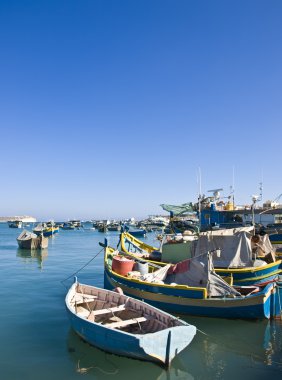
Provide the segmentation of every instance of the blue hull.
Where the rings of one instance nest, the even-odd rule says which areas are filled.
[[[251,268],[246,271],[243,267],[241,270],[223,269],[215,269],[216,273],[223,277],[232,275],[233,281],[233,285],[240,285],[244,286],[258,284],[256,285],[263,284],[275,280],[282,271],[282,267],[281,260],[277,260],[276,262],[260,268]]]
[[[107,352],[108,352],[124,356],[128,356],[130,351],[132,357],[139,359],[151,359],[146,354],[141,348],[139,344],[139,339],[134,336],[123,335],[115,330],[110,331],[102,326],[97,325],[93,328],[89,329],[89,324],[88,322],[76,317],[70,313],[69,314],[70,322],[73,329],[82,339],[86,341],[90,344]]]
[[[48,237],[53,235],[57,233],[58,233],[58,229],[51,231],[45,231],[43,232],[43,236]]]
[[[282,234],[278,233],[279,234],[273,234],[269,235],[269,239],[272,244],[282,244]]]
[[[272,294],[271,299],[271,312],[274,317],[274,318],[282,320],[282,279],[280,276],[280,280],[277,283],[277,285],[275,290]]]
[[[178,319],[159,310],[155,310],[150,306],[136,300],[130,300],[127,296],[118,294],[112,291],[102,290],[98,290],[96,297],[100,300],[98,302],[104,304],[106,299],[118,298],[117,306],[120,301],[123,305],[132,303],[136,305],[136,310],[141,311],[150,319],[158,319],[162,327],[157,330],[153,327],[150,332],[146,332],[146,328],[142,329],[140,325],[140,333],[132,333],[104,324],[90,320],[86,316],[82,316],[80,311],[75,310],[80,306],[76,306],[74,286],[73,285],[66,297],[66,308],[73,330],[84,340],[90,344],[98,348],[111,353],[132,358],[154,362],[168,366],[175,356],[189,345],[193,338],[196,332],[196,327]],[[105,312],[107,308],[102,309],[94,310]]]
[[[141,230],[139,231],[128,231],[132,236],[137,237],[144,237],[146,234],[146,230]]]
[[[117,287],[121,287],[125,294],[142,300],[154,306],[172,313],[225,318],[258,319],[268,319],[274,316],[271,307],[271,296],[276,285],[272,284],[267,285],[263,291],[254,294],[250,296],[239,298],[207,298],[205,299],[193,298],[185,296],[185,290],[181,295],[181,289],[174,289],[174,287],[164,286],[155,286],[152,284],[144,284],[144,282],[133,281],[121,276],[117,275],[113,272],[105,268],[104,275],[104,287],[110,289]]]

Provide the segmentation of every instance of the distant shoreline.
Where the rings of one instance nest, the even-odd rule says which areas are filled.
[[[37,219],[31,216],[27,216],[25,215],[23,216],[4,216],[0,217],[0,223],[5,223],[9,221],[17,221],[28,222],[33,223],[37,221]]]

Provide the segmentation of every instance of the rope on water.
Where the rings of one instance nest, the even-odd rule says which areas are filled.
[[[59,281],[64,285],[63,283],[67,280],[74,276],[82,270],[92,262],[104,249],[103,247],[96,255],[83,266],[75,272],[63,280]]]
[[[206,336],[211,337],[210,335],[201,330],[197,328],[197,331]]]
[[[120,371],[117,368],[113,371],[112,372],[106,371],[101,368],[97,366],[84,367],[80,367],[80,358],[77,363],[76,369],[76,373],[77,372],[81,374],[86,374],[92,369],[97,369],[101,372],[107,375],[114,375],[118,373]]]

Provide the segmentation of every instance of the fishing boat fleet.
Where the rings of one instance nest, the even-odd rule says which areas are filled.
[[[217,188],[212,197],[208,199],[201,197],[196,207],[191,202],[178,206],[162,204],[162,208],[170,213],[169,217],[155,221],[151,218],[139,224],[101,221],[92,224],[88,229],[95,229],[100,232],[115,231],[120,235],[117,247],[109,246],[107,239],[100,243],[104,251],[104,288],[79,283],[76,277],[66,296],[65,304],[72,328],[88,343],[106,351],[125,356],[154,362],[169,367],[173,358],[190,344],[196,333],[196,327],[180,319],[180,315],[223,318],[256,319],[282,318],[282,280],[282,260],[276,248],[281,239],[272,237],[279,234],[279,229],[270,225],[271,219],[264,214],[272,210],[272,215],[280,215],[272,209],[256,214],[254,209],[239,211],[229,201],[225,204],[219,201]],[[60,229],[71,230],[85,227],[77,221],[70,221],[59,226],[51,223],[38,225],[31,234],[24,231],[18,238],[19,247],[34,249],[46,247],[46,240]],[[149,231],[158,231],[156,246],[148,245],[144,238]],[[264,215],[266,222],[262,224],[255,219],[255,215]],[[251,215],[251,223],[249,223],[249,211]]]
[[[267,235],[261,236],[256,235],[254,227],[243,227],[229,230],[202,232],[193,235],[189,233],[165,235],[159,247],[153,247],[132,235],[126,230],[121,231],[118,247],[109,246],[106,239],[101,245],[104,249],[104,289],[78,283],[77,278],[66,295],[66,306],[72,328],[87,342],[106,351],[129,357],[156,362],[168,367],[175,356],[190,344],[198,329],[175,317],[181,315],[193,315],[205,317],[249,319],[267,319],[281,317],[281,293],[282,285],[278,277],[282,270],[281,260],[276,257],[273,247]],[[179,246],[182,251],[179,256]],[[170,246],[170,251],[165,249]]]

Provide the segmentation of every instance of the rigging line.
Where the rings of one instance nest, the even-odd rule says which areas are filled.
[[[201,330],[197,328],[197,332],[198,331],[202,334],[206,336],[211,337],[210,335]]]
[[[83,266],[75,272],[63,280],[60,281],[62,284],[67,280],[75,275],[83,269],[93,261],[104,249],[103,247],[96,255]]]

